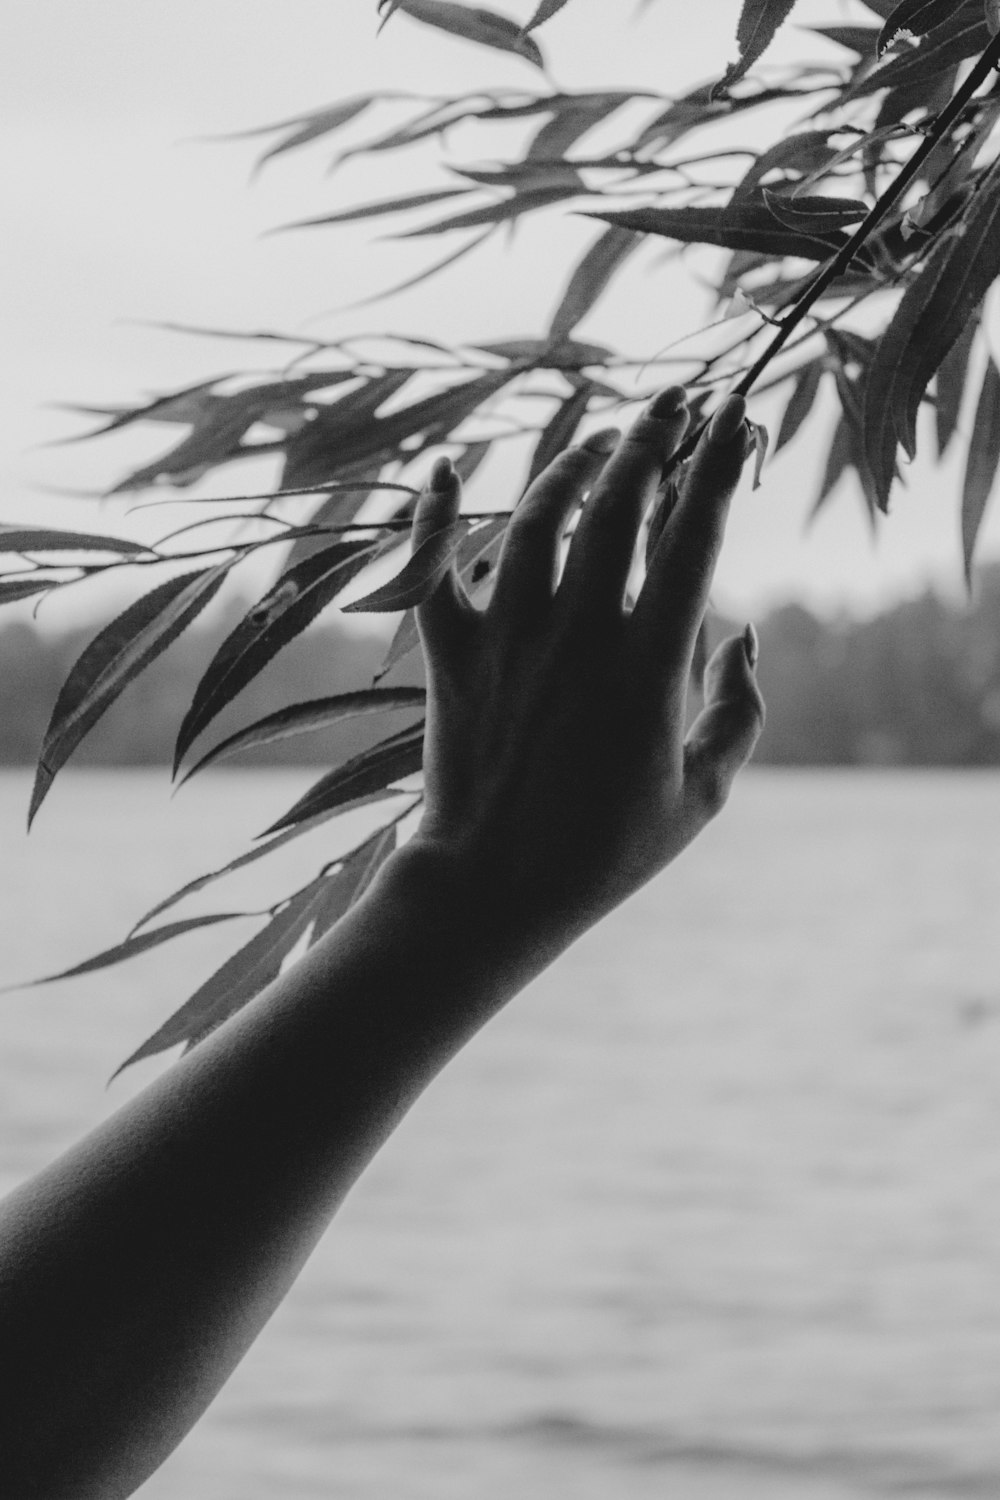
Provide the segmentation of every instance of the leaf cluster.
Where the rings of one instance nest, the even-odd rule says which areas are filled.
[[[274,491],[230,497],[243,530],[192,548],[198,520],[149,548],[107,535],[12,527],[0,528],[0,604],[82,585],[112,569],[162,569],[159,580],[97,634],[66,678],[42,746],[30,813],[33,818],[59,770],[110,704],[194,621],[251,555],[281,544],[283,566],[208,662],[177,732],[174,773],[187,777],[244,748],[323,727],[348,714],[421,710],[422,694],[392,678],[417,645],[413,609],[453,560],[472,591],[487,589],[506,523],[503,515],[469,513],[454,531],[431,538],[384,583],[362,576],[399,546],[431,456],[446,450],[468,480],[501,442],[530,437],[526,483],[592,419],[656,388],[663,365],[678,366],[702,420],[719,392],[779,389],[784,399],[775,452],[837,410],[815,508],[825,504],[845,470],[854,470],[870,517],[883,513],[921,439],[921,411],[932,411],[939,454],[956,442],[968,389],[976,402],[961,509],[967,574],[1000,463],[1000,372],[987,344],[983,305],[1000,272],[1000,28],[995,0],[864,0],[869,23],[825,26],[813,35],[820,60],[775,68],[761,62],[796,0],[744,0],[731,65],[679,98],[619,89],[572,92],[551,87],[537,32],[555,17],[571,25],[569,0],[542,0],[526,25],[460,0],[378,0],[381,24],[420,24],[527,64],[539,86],[436,97],[369,93],[260,128],[268,140],[257,167],[307,147],[336,147],[333,163],[430,147],[438,162],[453,138],[504,141],[494,156],[448,160],[446,187],[411,171],[412,191],[381,201],[339,206],[286,227],[310,234],[387,221],[398,239],[446,240],[447,251],[403,284],[416,285],[531,217],[573,212],[598,226],[565,283],[544,329],[521,337],[447,347],[432,338],[396,335],[311,342],[271,330],[231,336],[282,350],[285,363],[263,374],[233,373],[132,406],[103,411],[88,439],[151,423],[181,432],[161,456],[121,479],[113,494],[186,492],[205,476],[268,453],[279,465]],[[131,957],[210,919],[195,918],[149,927],[165,909],[349,807],[385,802],[386,828],[270,911],[266,926],[134,1055],[194,1043],[272,979],[295,946],[321,937],[393,848],[398,823],[419,796],[400,787],[421,768],[420,718],[330,771],[243,856],[167,898],[122,944],[74,971]],[[295,636],[330,608],[402,614],[372,687],[286,707],[212,745],[204,742],[218,716]],[[611,284],[655,249],[700,260],[730,334],[722,350],[654,358],[581,340],[577,332]],[[770,123],[774,144],[760,151],[744,147],[743,115]],[[517,152],[507,149],[512,123],[526,131]],[[769,439],[757,426],[758,469]]]

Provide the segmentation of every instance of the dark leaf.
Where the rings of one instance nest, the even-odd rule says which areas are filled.
[[[737,62],[729,65],[723,78],[713,89],[713,96],[727,92],[760,58],[771,43],[777,30],[789,15],[796,0],[744,0],[737,33],[740,57]]]
[[[327,773],[282,817],[262,833],[261,838],[280,832],[295,824],[332,811],[361,796],[383,791],[392,784],[418,772],[422,763],[424,723],[420,722],[356,755],[342,765]]]
[[[549,20],[565,6],[568,0],[540,0],[536,10],[524,28],[524,32],[527,33],[537,28]]]
[[[798,372],[794,382],[792,392],[782,420],[775,446],[776,454],[792,440],[812,411],[819,391],[824,371],[821,360],[814,360]]]
[[[956,432],[966,386],[969,362],[981,314],[980,309],[970,320],[942,362],[937,375],[936,427],[939,457],[945,454]]]
[[[320,939],[360,898],[371,883],[381,867],[395,850],[397,844],[398,824],[394,822],[387,827],[381,829],[346,857],[335,874],[329,878],[326,900],[317,917],[310,946]]]
[[[972,583],[972,567],[976,543],[1000,463],[1000,371],[991,355],[988,362],[979,400],[970,444],[963,489],[962,512],[962,535],[965,576],[970,590]]]
[[[956,0],[900,0],[891,13],[879,35],[877,43],[877,53],[881,56],[901,33],[911,35],[915,38],[921,37],[938,25],[951,19],[956,13]]]
[[[484,584],[498,557],[508,522],[508,516],[504,514],[467,533],[455,558],[456,573],[467,588],[475,592],[475,586]],[[414,612],[409,610],[402,619],[376,676],[376,681],[385,676],[420,644]]]
[[[540,436],[533,453],[525,487],[531,484],[538,475],[571,443],[581,421],[586,414],[592,392],[589,383],[584,382],[565,400],[558,407]]]
[[[180,728],[174,754],[174,775],[189,747],[223,708],[255,677],[274,656],[304,630],[327,607],[374,555],[375,545],[371,541],[338,542],[283,573],[222,643],[201,679]]]
[[[294,840],[310,833],[338,814],[379,803],[404,798],[406,794],[397,790],[370,793],[318,815],[313,819],[304,821],[265,841],[260,843],[219,867],[194,878],[159,902],[134,924],[133,933],[189,897],[198,893],[209,885],[258,861]],[[406,806],[393,821],[393,825],[410,814],[416,804],[411,794]]]
[[[0,579],[0,605],[13,602],[45,592],[58,585],[51,579],[40,579],[30,576],[25,577],[9,577]]]
[[[809,28],[816,34],[823,36],[837,44],[855,52],[859,58],[867,59],[875,56],[875,50],[879,31],[878,27],[848,26],[827,26]]]
[[[278,976],[283,961],[317,917],[332,877],[321,876],[290,899],[262,930],[215,972],[181,1008],[120,1065],[113,1077],[135,1062],[158,1054],[180,1043],[193,1043],[203,1038],[257,995]]]
[[[27,553],[96,551],[133,556],[150,552],[151,548],[119,537],[79,533],[48,528],[31,528],[0,525],[0,553]]]
[[[452,0],[393,0],[392,10],[399,9],[423,23],[443,29],[456,36],[487,46],[516,53],[539,68],[544,68],[544,60],[537,45],[515,21],[485,9],[456,3]]]
[[[767,206],[773,215],[786,227],[808,234],[821,235],[838,230],[864,219],[869,211],[868,205],[862,201],[821,196],[796,196],[771,190],[765,187],[763,193]]]
[[[846,418],[842,415],[836,427],[827,460],[819,491],[811,513],[811,518],[815,517],[826,501],[843,475],[852,464],[852,438],[851,429]]]
[[[242,912],[229,912],[194,917],[171,923],[137,936],[132,936],[121,943],[65,970],[31,981],[25,986],[7,986],[0,994],[9,989],[46,984],[90,973],[130,959],[190,931],[257,914]]]
[[[213,567],[169,579],[130,606],[94,638],[75,663],[61,689],[41,748],[28,817],[29,828],[57,773],[80,742],[127,686],[183,632],[216,594],[233,562],[232,558]]]
[[[937,243],[919,277],[908,287],[890,324],[880,340],[869,374],[863,422],[868,456],[881,507],[886,507],[895,472],[899,442],[911,458],[915,453],[917,413],[929,383],[1000,271],[1000,164],[994,163],[982,176],[980,186],[958,233],[948,233]]]
[[[686,243],[712,245],[733,250],[747,250],[773,257],[795,256],[815,261],[825,260],[843,246],[843,236],[838,234],[807,234],[787,228],[777,222],[764,202],[731,204],[723,207],[648,208],[586,215],[623,228],[666,237]]]
[[[754,200],[759,194],[762,179],[773,171],[795,172],[799,176],[816,173],[831,165],[838,153],[829,145],[829,131],[812,131],[795,134],[781,140],[758,157],[734,189],[731,202]]]
[[[575,268],[550,325],[549,336],[553,343],[560,343],[567,338],[582,319],[592,308],[617,270],[642,242],[642,236],[633,230],[612,226],[602,233]]]
[[[598,124],[631,100],[634,96],[622,93],[601,93],[563,96],[553,100],[554,116],[543,124],[530,143],[526,157],[529,162],[534,159],[551,161],[563,157],[581,138]]]
[[[956,13],[960,25],[941,27],[924,39],[920,46],[909,48],[883,65],[857,78],[840,97],[839,105],[875,93],[884,88],[899,89],[926,89],[959,63],[984,51],[990,40],[990,34],[977,2],[974,14],[965,5]]]
[[[337,460],[340,467],[384,456],[384,461],[397,455],[401,444],[421,433],[425,444],[445,441],[463,421],[512,380],[517,371],[509,367],[501,370],[492,370],[483,375],[448,388],[377,419],[351,424],[350,431],[340,431],[336,439]]]
[[[370,713],[422,708],[426,700],[425,692],[418,688],[401,687],[385,689],[367,689],[299,703],[272,713],[228,737],[215,746],[187,772],[181,784],[202,769],[240,751],[275,742],[287,738],[328,728],[345,719]]]
[[[319,406],[313,419],[288,441],[279,489],[291,489],[318,484],[337,478],[351,461],[343,456],[346,445],[367,432],[376,412],[408,382],[414,372],[408,368],[369,379],[359,388],[333,402]],[[364,496],[357,496],[356,505],[360,504]]]
[[[401,571],[382,586],[344,606],[343,613],[389,613],[414,608],[433,592],[444,575],[458,551],[465,534],[466,524],[461,522],[432,533],[417,547]]]

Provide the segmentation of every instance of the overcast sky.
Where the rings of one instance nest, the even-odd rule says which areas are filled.
[[[238,328],[309,328],[330,335],[366,328],[463,339],[537,334],[557,300],[569,258],[594,235],[589,222],[543,218],[524,226],[512,251],[490,247],[419,291],[346,315],[332,310],[391,284],[443,252],[446,241],[387,243],[365,230],[264,234],[275,225],[425,183],[434,164],[411,153],[376,166],[367,158],[327,177],[328,147],[292,156],[248,182],[257,143],[200,144],[193,138],[248,128],[377,87],[446,92],[489,84],[535,89],[540,76],[520,59],[468,46],[397,15],[376,40],[375,0],[176,0],[155,7],[128,0],[48,0],[7,8],[1,69],[5,305],[0,363],[0,519],[92,525],[99,518],[81,502],[52,499],[44,485],[99,490],[176,438],[161,427],[118,440],[51,449],[39,446],[80,429],[54,402],[119,402],[268,359],[266,348],[187,338],[142,326],[142,320],[170,320]],[[874,547],[859,498],[847,484],[810,531],[802,530],[817,485],[820,448],[816,427],[768,469],[763,490],[739,499],[719,577],[719,603],[750,616],[777,599],[796,597],[825,610],[847,605],[867,611],[933,581],[954,594],[960,578],[955,468],[919,464]],[[541,36],[559,86],[683,89],[720,70],[730,56],[739,0],[658,0],[637,13],[623,0],[574,0]],[[646,356],[699,327],[706,307],[695,283],[645,271],[650,255],[579,331]],[[866,16],[857,0],[816,0],[799,11],[802,21]],[[790,30],[786,48],[822,57],[824,43]],[[1000,516],[989,517],[982,555],[1000,557]],[[101,513],[101,527],[129,529],[121,507]],[[524,16],[534,7],[506,0],[507,13]],[[251,474],[246,467],[232,471],[242,488]],[[754,411],[766,421],[773,410],[762,402]]]

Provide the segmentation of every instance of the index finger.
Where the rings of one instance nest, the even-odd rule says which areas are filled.
[[[709,590],[722,543],[728,513],[748,452],[745,422],[746,404],[742,396],[732,396],[720,407],[699,442],[678,501],[654,549],[643,587],[633,613],[633,628],[647,635],[661,660],[666,652],[677,662],[689,662],[708,600]]]

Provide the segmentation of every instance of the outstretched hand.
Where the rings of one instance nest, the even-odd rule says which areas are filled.
[[[530,486],[510,520],[488,606],[476,609],[453,568],[417,611],[429,679],[425,753],[426,811],[413,845],[444,856],[473,900],[486,903],[503,929],[545,939],[572,938],[667,865],[719,809],[760,734],[765,709],[754,675],[757,642],[752,628],[721,643],[705,672],[705,707],[684,738],[687,682],[728,511],[749,448],[742,397],[727,400],[699,442],[676,505],[656,544],[641,591],[630,610],[626,595],[642,519],[690,421],[683,390],[673,387],[654,399],[624,438],[612,431],[562,453]],[[414,515],[414,544],[455,520],[461,504],[461,483],[447,459],[438,461]],[[559,564],[566,527],[583,506],[560,574]]]

